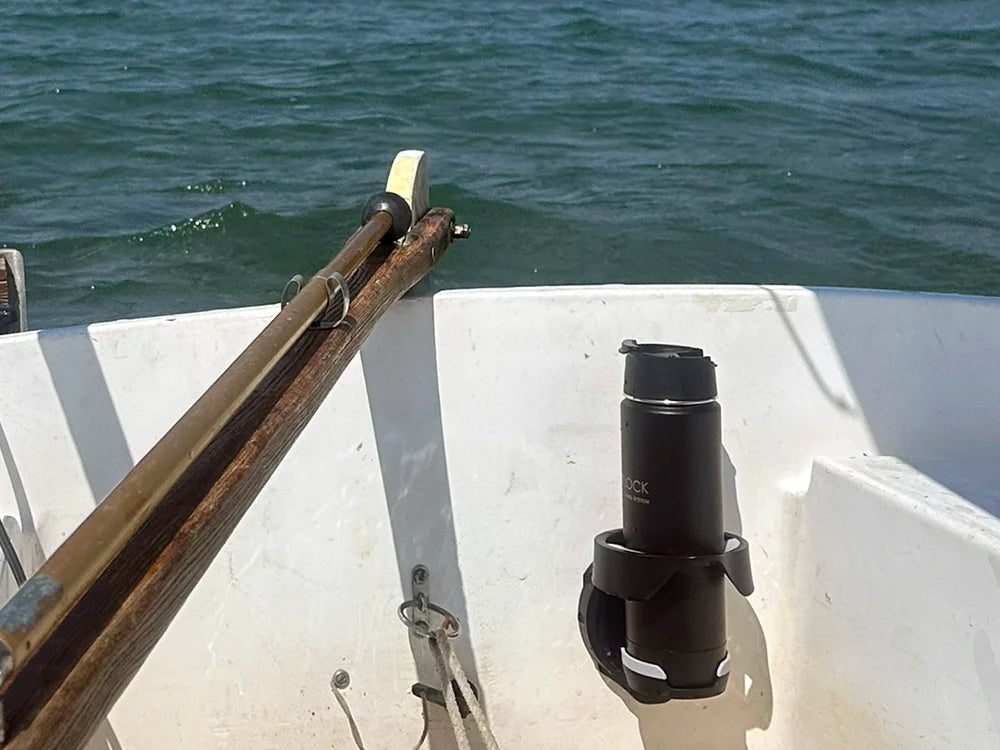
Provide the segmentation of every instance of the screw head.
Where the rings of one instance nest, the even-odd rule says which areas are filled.
[[[346,689],[350,684],[350,675],[346,670],[338,669],[333,674],[331,682],[331,686],[336,689]]]

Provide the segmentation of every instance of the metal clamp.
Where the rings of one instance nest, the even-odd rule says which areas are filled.
[[[311,325],[311,327],[324,329],[333,328],[341,324],[347,317],[350,305],[351,298],[349,286],[345,277],[340,272],[333,272],[327,277],[316,277],[324,280],[327,296],[326,306]],[[304,285],[304,277],[300,274],[296,274],[287,281],[281,293],[280,304],[282,309],[297,295]],[[342,301],[342,308],[340,316],[337,320],[323,320],[334,306],[336,295],[339,290]]]
[[[442,607],[430,601],[429,594],[429,572],[424,565],[416,565],[411,574],[412,598],[402,603],[398,608],[397,613],[401,621],[415,636],[423,638],[433,638],[438,630],[443,629],[449,639],[458,638],[461,633],[461,624],[457,617]],[[441,620],[440,628],[430,628],[430,613],[436,614]]]
[[[296,274],[288,280],[282,291],[280,299],[280,307],[283,309],[298,293],[302,288],[304,279],[301,274]],[[294,291],[290,291],[294,287]]]
[[[313,323],[311,327],[323,329],[333,328],[341,324],[347,317],[351,299],[348,282],[344,276],[338,272],[332,272],[325,280],[327,296],[327,305]],[[325,317],[333,307],[335,299],[335,294],[339,289],[342,301],[342,308],[340,316],[337,320],[325,320]]]

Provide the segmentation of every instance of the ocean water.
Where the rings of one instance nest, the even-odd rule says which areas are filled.
[[[1000,295],[1000,13],[994,0],[782,2],[456,2],[449,0],[363,4],[307,0],[199,1],[3,0],[0,13],[0,242],[25,252],[32,327],[276,301],[287,277],[317,268],[352,230],[363,201],[380,187],[396,150],[422,147],[431,155],[432,203],[451,207],[473,227],[473,238],[455,245],[433,275],[435,287],[600,282],[733,282],[863,286]]]

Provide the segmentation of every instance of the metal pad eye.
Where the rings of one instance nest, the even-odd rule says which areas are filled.
[[[442,607],[422,598],[407,600],[398,607],[398,615],[403,624],[415,635],[422,638],[431,638],[435,631],[427,621],[414,619],[419,615],[424,615],[430,611],[440,616],[444,630],[449,639],[457,638],[461,633],[461,626],[458,618]]]

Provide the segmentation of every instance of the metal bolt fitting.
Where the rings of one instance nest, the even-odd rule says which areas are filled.
[[[416,584],[422,584],[426,583],[428,576],[428,569],[422,565],[414,566],[412,573],[413,582]]]
[[[331,685],[332,688],[342,690],[347,688],[350,684],[351,679],[349,673],[343,669],[337,669],[332,676]]]

